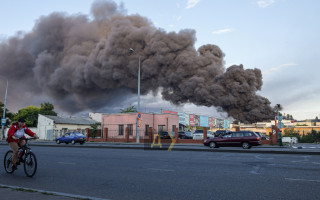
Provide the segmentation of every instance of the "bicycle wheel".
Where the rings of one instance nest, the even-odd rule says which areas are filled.
[[[30,152],[26,154],[24,158],[24,169],[25,173],[28,177],[32,177],[36,173],[37,167],[37,162],[35,154],[32,152]]]
[[[14,151],[10,150],[8,151],[7,151],[4,157],[4,167],[6,172],[10,174],[11,174],[15,171],[13,170],[12,169],[12,158],[13,152]]]

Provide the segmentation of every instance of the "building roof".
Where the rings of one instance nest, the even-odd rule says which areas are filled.
[[[87,118],[71,117],[62,117],[58,116],[42,115],[50,119],[55,120],[53,121],[57,124],[70,124],[85,125],[89,125],[93,124],[98,123],[97,121]]]

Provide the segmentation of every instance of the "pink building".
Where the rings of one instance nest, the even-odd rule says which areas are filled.
[[[108,138],[123,139],[125,136],[125,130],[128,126],[129,130],[129,135],[130,139],[136,138],[137,124],[137,113],[120,113],[118,114],[103,114],[102,117],[101,127],[103,130],[108,127]],[[166,131],[171,132],[175,130],[175,128],[179,128],[179,116],[176,114],[168,114],[170,113],[162,114],[154,114],[142,113],[141,121],[140,134],[140,139],[149,139],[149,128],[151,127],[154,133],[157,133],[161,131]]]

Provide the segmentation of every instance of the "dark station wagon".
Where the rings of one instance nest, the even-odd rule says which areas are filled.
[[[240,146],[244,149],[249,149],[253,146],[256,146],[261,145],[261,140],[259,136],[254,132],[250,131],[238,131],[236,132],[232,132],[229,134],[222,136],[216,137],[209,139],[205,140],[204,145],[206,146],[210,146],[210,148],[227,147],[236,147]]]

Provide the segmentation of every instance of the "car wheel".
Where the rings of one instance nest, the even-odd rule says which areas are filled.
[[[249,149],[250,148],[250,144],[247,142],[243,142],[242,144],[242,148],[245,149]]]
[[[56,143],[59,144],[60,144],[60,140],[56,140]]]
[[[80,142],[81,145],[85,143],[86,142]]]
[[[70,142],[73,144],[75,144],[75,141],[73,140]]]
[[[209,146],[210,144],[210,148],[216,148],[217,146],[215,142],[210,142]]]

